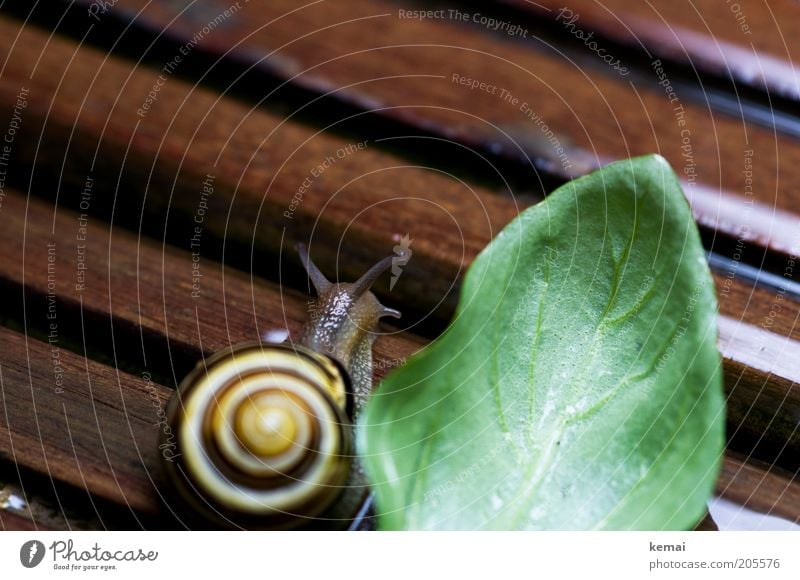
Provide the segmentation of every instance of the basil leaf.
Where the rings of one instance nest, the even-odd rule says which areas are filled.
[[[696,226],[675,174],[662,157],[648,156],[615,163],[568,183],[510,223],[477,258],[466,275],[456,316],[446,333],[384,380],[368,404],[358,425],[358,448],[375,491],[380,529],[688,529],[702,517],[717,475],[724,442],[724,413],[720,357],[716,348],[716,296]]]

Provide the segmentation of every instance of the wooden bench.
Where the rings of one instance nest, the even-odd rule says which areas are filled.
[[[616,159],[652,152],[662,153],[681,175],[709,252],[720,301],[720,341],[728,400],[728,447],[716,494],[741,506],[800,523],[800,342],[798,289],[794,261],[800,242],[800,147],[792,105],[800,92],[792,64],[798,7],[788,2],[775,3],[773,20],[755,2],[740,1],[742,17],[708,5],[710,20],[676,7],[658,13],[619,2],[572,2],[573,22],[552,2],[461,3],[466,20],[401,18],[401,4],[318,2],[304,7],[284,0],[198,1],[185,10],[174,3],[119,0],[112,6],[81,0],[58,11],[12,2],[0,18],[0,107],[4,119],[15,121],[0,205],[0,287],[3,299],[0,358],[0,524],[4,529],[173,528],[183,525],[163,502],[164,484],[157,462],[159,426],[170,392],[201,356],[281,327],[296,335],[304,318],[309,287],[292,246],[305,241],[326,275],[351,280],[410,233],[414,253],[397,287],[377,284],[381,301],[404,312],[404,330],[376,341],[376,380],[442,331],[452,314],[465,267],[507,222],[565,180]],[[625,76],[596,57],[574,31],[593,32],[625,66]],[[515,36],[482,25],[479,13],[526,29]],[[747,53],[751,61],[728,62],[729,45]],[[759,78],[744,73],[763,57],[768,64]],[[310,171],[329,157],[337,159],[316,179]],[[567,152],[557,157],[542,122]],[[500,98],[470,81],[505,90]],[[759,34],[744,35],[742,18]],[[775,119],[762,115],[774,100]],[[191,244],[200,217],[203,234]]]

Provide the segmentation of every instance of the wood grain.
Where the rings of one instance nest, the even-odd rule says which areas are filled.
[[[305,307],[305,298],[293,291],[281,293],[274,285],[246,278],[227,268],[208,273],[203,290],[215,289],[211,303],[200,299],[196,316],[183,313],[177,305],[188,300],[185,288],[171,282],[169,276],[191,261],[190,255],[116,228],[112,234],[102,222],[93,224],[85,255],[90,267],[82,294],[74,295],[72,272],[61,267],[72,260],[76,214],[63,208],[54,214],[52,206],[34,199],[27,200],[12,192],[7,196],[4,217],[27,215],[26,221],[4,219],[0,234],[0,245],[14,248],[14,240],[26,239],[24,258],[12,252],[0,259],[0,278],[10,287],[26,292],[29,318],[35,320],[34,297],[48,291],[46,278],[41,275],[42,249],[52,242],[58,249],[56,271],[59,332],[69,333],[61,325],[69,310],[94,307],[98,317],[124,319],[116,344],[136,344],[125,334],[134,332],[139,321],[154,333],[165,332],[163,341],[172,352],[182,348],[200,354],[210,343],[219,348],[250,337],[253,302],[259,304],[258,317],[268,328],[286,321],[294,334]],[[53,477],[86,486],[91,492],[147,513],[159,513],[158,492],[151,479],[158,452],[156,444],[158,409],[153,402],[163,403],[171,391],[165,387],[112,369],[63,350],[59,356],[68,372],[70,395],[54,393],[50,346],[4,329],[0,333],[10,363],[1,357],[4,380],[3,391],[12,403],[6,403],[14,418],[0,439],[0,448],[9,458],[47,474],[49,462],[58,460],[61,468]],[[727,461],[719,493],[728,498],[756,497],[757,507],[784,514],[800,514],[793,492],[783,496],[772,492],[783,487],[790,491],[799,484],[773,478],[769,469],[752,470],[746,462]],[[380,337],[376,343],[376,377],[424,345],[425,341],[406,332]],[[48,429],[64,429],[62,415],[66,408],[76,452],[63,448],[71,440],[62,433],[46,432],[41,440],[30,430],[37,417],[54,417]],[[122,275],[121,281],[109,289],[106,285],[108,255],[137,256],[140,268],[124,268],[115,260],[112,279]],[[113,461],[96,452],[103,444],[114,445]],[[86,400],[86,373],[90,373],[92,400]],[[225,312],[229,322],[224,325],[217,322],[219,312]],[[12,450],[23,444],[31,451],[17,455]],[[763,485],[772,491],[762,498],[758,489]],[[126,347],[124,357],[137,358],[133,350]],[[142,283],[164,277],[165,284]],[[153,373],[165,373],[165,368],[151,368]],[[25,364],[37,365],[27,374]],[[26,345],[33,356],[24,357]],[[734,388],[733,399],[741,396]],[[280,310],[288,314],[282,320]]]
[[[81,488],[136,511],[156,511],[159,496],[157,464],[159,409],[163,409],[167,394],[164,388],[61,349],[58,343],[45,343],[0,327],[2,383],[2,413],[0,417],[0,455],[4,459]]]
[[[0,531],[47,531],[47,528],[41,526],[34,521],[12,513],[0,510]]]
[[[196,226],[202,226],[201,252],[207,256],[215,241],[224,240],[229,253],[218,257],[276,278],[277,260],[249,263],[267,253],[276,256],[297,241],[305,241],[319,260],[336,265],[337,276],[353,279],[374,263],[376,255],[388,255],[403,234],[412,233],[416,260],[404,272],[403,293],[424,298],[423,310],[445,300],[451,310],[456,298],[450,291],[463,268],[518,211],[517,203],[438,172],[414,166],[369,144],[358,150],[358,142],[289,122],[282,116],[254,109],[170,77],[159,90],[157,99],[142,119],[136,113],[159,78],[159,72],[142,66],[131,70],[130,64],[29,27],[20,31],[16,22],[1,21],[0,44],[8,51],[18,30],[21,34],[0,78],[0,103],[13,104],[22,85],[30,89],[24,124],[14,143],[15,161],[34,167],[34,180],[58,167],[56,183],[60,202],[77,207],[89,176],[97,193],[91,200],[90,210],[172,240],[188,249]],[[209,175],[213,175],[213,193],[204,201],[202,188]],[[443,277],[434,279],[427,273],[441,269]],[[318,171],[330,158],[336,161]]]
[[[136,364],[141,372],[157,374],[174,387],[202,356],[241,342],[257,340],[267,332],[286,329],[297,339],[308,312],[308,295],[248,275],[204,258],[197,270],[191,253],[142,238],[120,228],[111,229],[103,221],[91,217],[82,222],[81,214],[64,208],[54,210],[53,204],[8,191],[0,218],[0,244],[5,249],[0,260],[0,281],[6,302],[22,308],[24,296],[25,318],[30,326],[49,329],[49,297],[53,294],[59,319],[57,334],[82,348],[85,344],[117,364]],[[375,376],[378,380],[401,361],[424,344],[421,338],[397,334],[389,328],[375,347]],[[193,280],[196,270],[203,275],[196,291]]]
[[[102,222],[85,223],[77,213],[64,210],[55,211],[52,205],[8,191],[0,221],[4,253],[0,276],[6,305],[24,311],[31,333],[42,332],[55,341],[64,376],[81,360],[80,355],[101,356],[121,366],[144,360],[139,370],[151,399],[144,404],[153,416],[148,440],[140,446],[141,432],[133,436],[134,449],[118,442],[127,437],[129,400],[117,405],[117,419],[102,424],[118,426],[105,440],[123,459],[109,467],[89,457],[77,457],[73,466],[60,447],[42,452],[45,459],[14,453],[15,445],[32,448],[34,436],[16,432],[21,424],[60,411],[47,406],[64,395],[45,397],[44,409],[21,396],[31,386],[16,374],[4,390],[20,396],[4,406],[23,423],[8,425],[9,443],[0,445],[0,457],[81,487],[147,514],[161,513],[160,494],[150,484],[151,475],[158,483],[159,469],[153,476],[150,468],[158,463],[157,435],[163,404],[172,391],[149,378],[153,376],[169,377],[174,385],[205,354],[237,343],[257,339],[266,331],[287,328],[295,338],[307,313],[307,299],[295,291],[282,292],[274,285],[254,280],[209,261],[204,262],[202,284],[195,298],[192,283],[192,254],[140,239],[121,229],[111,230]],[[374,365],[377,380],[425,343],[420,338],[388,334],[376,344]],[[92,416],[92,402],[84,398],[77,401],[69,413],[81,413],[86,430],[72,430],[79,449],[99,449],[104,441],[85,433],[98,418]],[[0,338],[9,343],[9,356],[18,361],[26,337],[7,330]],[[41,356],[34,361],[37,386],[43,386],[52,369]],[[65,442],[66,438],[54,432],[43,432],[38,446],[47,448],[51,439]],[[110,390],[100,400],[115,396],[113,388],[103,387],[94,379],[90,388]],[[91,362],[96,372],[112,373],[111,367]],[[48,472],[48,458],[66,471]],[[142,467],[137,467],[133,451],[143,454]],[[64,345],[81,349],[78,356],[64,350]],[[131,376],[120,372],[120,383],[131,382]],[[114,481],[120,481],[117,491],[107,486]],[[341,513],[335,510],[325,516],[340,518]],[[123,496],[126,490],[132,490],[133,499]],[[16,414],[18,409],[28,409],[27,415]],[[198,525],[178,520],[175,525]],[[78,263],[86,265],[86,270],[78,271]]]
[[[27,323],[47,328],[47,296],[53,291],[62,309],[58,333],[76,343],[84,343],[84,328],[91,328],[90,347],[103,350],[110,361],[120,358],[160,377],[168,384],[175,385],[199,357],[241,342],[257,339],[273,329],[286,329],[296,338],[308,311],[303,295],[204,259],[201,263],[203,277],[196,291],[193,286],[193,263],[192,254],[138,238],[119,228],[112,232],[97,220],[88,221],[84,236],[80,214],[64,209],[54,211],[52,206],[35,198],[27,199],[13,191],[6,194],[6,213],[0,216],[0,244],[7,249],[0,263],[0,284],[6,285],[6,303],[22,306],[21,297],[25,297]],[[780,316],[768,318],[773,297],[767,290],[717,275],[718,286],[726,288],[721,305],[724,315],[720,321],[720,350],[724,358],[730,430],[738,444],[772,460],[790,461],[800,444],[797,426],[800,415],[800,396],[793,387],[800,379],[798,330],[795,325],[800,306],[790,300],[783,300]],[[419,337],[397,334],[387,328],[385,338],[376,343],[374,367],[376,381],[425,343]],[[769,320],[772,332],[759,327]],[[327,271],[335,265],[323,262],[320,266]],[[78,271],[79,262],[87,269]]]
[[[338,158],[336,151],[354,144],[342,138],[306,127],[171,78],[158,89],[158,98],[142,118],[135,112],[158,79],[158,71],[117,60],[57,37],[48,42],[44,32],[26,29],[19,33],[24,51],[15,51],[0,82],[0,94],[9,106],[18,90],[15,80],[30,86],[24,131],[16,138],[14,153],[36,167],[61,167],[59,202],[79,207],[91,178],[88,211],[162,237],[196,252],[200,274],[214,273],[217,258],[279,281],[284,274],[282,259],[297,262],[293,252],[285,252],[289,240],[309,240],[313,256],[333,278],[355,279],[381,255],[387,254],[404,232],[413,235],[413,259],[403,271],[402,281],[389,293],[383,281],[377,290],[388,303],[421,311],[420,320],[431,311],[444,322],[453,311],[462,272],[497,231],[520,211],[514,200],[419,167],[410,167],[399,158],[369,146]],[[274,309],[260,322],[255,308],[219,325],[219,313],[229,317],[228,299],[212,282],[200,281],[201,301],[192,299],[192,258],[160,271],[143,270],[137,254],[113,251],[114,268],[109,281],[127,287],[171,285],[184,291],[173,303],[124,299],[113,307],[114,320],[147,334],[153,346],[138,349],[145,369],[149,358],[168,352],[170,360],[192,360],[197,357],[190,344],[203,344],[209,351],[231,343],[228,335],[250,339],[280,322],[285,313]],[[729,372],[729,382],[743,395],[732,425],[742,445],[760,444],[759,453],[771,460],[798,443],[793,408],[780,404],[792,379],[779,388],[745,371],[749,362],[734,351],[724,353],[739,365]],[[767,292],[739,283],[735,276],[719,275],[723,314],[757,326],[773,302]],[[770,328],[796,340],[797,305],[788,299]],[[329,155],[336,158],[307,188],[296,206],[291,205],[301,185]],[[770,425],[766,440],[748,425],[747,417],[757,426]],[[177,330],[164,325],[164,311],[181,321]],[[240,303],[262,305],[245,291],[234,298]],[[186,339],[178,346],[160,343],[162,335]],[[10,39],[16,23],[0,22],[0,27]],[[754,407],[756,397],[771,397],[775,404]],[[193,229],[201,227],[196,249],[192,247]],[[775,408],[782,411],[784,420],[770,421]],[[180,375],[173,370],[165,382],[176,383]],[[214,192],[204,196],[204,182],[210,182]],[[47,140],[47,148],[37,147],[40,139]],[[295,321],[303,320],[303,311],[297,311]],[[125,189],[120,184],[144,184]],[[86,304],[100,304],[99,296]]]
[[[105,500],[99,496],[93,495],[84,487],[77,487],[27,468],[22,464],[3,461],[0,465],[0,471],[3,475],[0,481],[0,520],[7,518],[6,524],[35,527],[41,530],[73,530],[124,529],[140,527],[140,523],[145,519],[145,514],[131,511],[129,507]]]
[[[729,437],[734,441],[742,437],[748,442],[741,447],[750,449],[753,454],[782,464],[793,470],[800,469],[798,462],[798,450],[800,446],[800,398],[796,395],[800,365],[796,357],[800,343],[773,333],[747,325],[723,316],[719,318],[720,340],[720,349],[725,359],[724,372],[727,398],[728,426]]]
[[[32,128],[18,136],[16,155],[39,161],[39,167],[62,166],[60,202],[77,206],[88,175],[94,178],[96,192],[89,211],[100,212],[104,204],[132,205],[138,213],[126,223],[165,236],[163,229],[192,233],[205,174],[220,155],[202,233],[210,247],[215,237],[251,253],[263,249],[279,252],[285,227],[286,239],[321,240],[310,248],[322,263],[334,264],[343,278],[357,276],[379,256],[390,251],[398,234],[412,233],[414,257],[395,290],[398,302],[423,303],[422,310],[441,301],[452,309],[458,275],[490,238],[524,206],[480,187],[461,184],[433,172],[403,166],[403,159],[369,148],[338,162],[313,183],[290,221],[283,215],[302,182],[325,156],[352,142],[324,132],[319,134],[260,110],[252,110],[172,78],[159,90],[160,98],[144,119],[136,119],[135,106],[158,77],[157,72],[141,66],[132,71],[129,64],[55,37],[43,53],[47,35],[35,30],[23,30],[19,42],[29,49],[14,54],[1,80],[8,105],[18,91],[14,78],[33,86],[26,113],[26,127],[38,128],[47,119],[47,131],[42,135]],[[767,293],[742,284],[742,291],[725,291],[720,300],[744,311],[757,308],[753,318],[766,317],[773,300]],[[276,260],[263,267],[251,255],[239,261],[274,279]],[[790,333],[795,325],[793,316],[779,317],[774,327]],[[27,143],[37,143],[45,137],[49,146],[32,153]],[[7,39],[17,32],[16,23],[3,22]],[[718,275],[721,290],[727,288],[726,276],[738,281],[734,271],[730,276]],[[107,194],[99,178],[104,177],[115,195]],[[192,237],[185,235],[176,241],[187,248]],[[291,144],[312,139],[296,153]],[[148,195],[144,207],[129,200]],[[347,249],[348,260],[339,260],[338,248]],[[113,220],[126,220],[125,212],[115,211]],[[37,62],[36,73],[30,82],[24,80]],[[61,54],[71,54],[69,68]],[[90,162],[95,153],[104,163]],[[277,138],[269,134],[279,126]]]
[[[334,278],[355,279],[381,255],[388,253],[403,233],[412,233],[414,257],[391,293],[383,281],[377,288],[387,302],[429,311],[445,322],[453,311],[462,272],[496,232],[520,210],[514,200],[429,171],[405,165],[401,159],[367,146],[327,167],[304,193],[290,220],[284,216],[303,182],[325,158],[352,144],[342,138],[313,130],[260,110],[253,110],[171,77],[159,90],[157,100],[142,119],[135,112],[159,75],[149,68],[131,69],[130,64],[54,37],[45,51],[45,34],[25,29],[20,35],[29,51],[14,54],[0,83],[9,105],[18,80],[38,62],[32,79],[23,133],[17,137],[15,154],[26,157],[37,167],[64,167],[59,203],[80,207],[91,179],[86,215],[100,215],[165,238],[195,252],[200,274],[214,273],[217,257],[276,280],[285,275],[281,260],[296,262],[294,252],[285,252],[290,240],[310,240],[313,255]],[[156,272],[142,268],[137,252],[120,252],[108,246],[115,268],[109,269],[109,258],[94,258],[115,287],[174,286],[184,293],[143,304],[141,298],[102,289],[88,304],[112,301],[113,321],[141,331],[148,348],[138,348],[141,365],[168,352],[170,360],[193,361],[197,353],[188,345],[203,344],[207,352],[229,344],[231,331],[242,341],[282,323],[283,311],[231,311],[225,304],[276,304],[255,299],[244,291],[228,300],[208,277],[199,283],[202,299],[192,299],[193,262],[183,262]],[[725,353],[737,366],[729,367],[729,381],[742,395],[731,424],[744,445],[759,444],[759,453],[773,460],[785,445],[797,445],[793,409],[781,404],[753,405],[760,397],[781,401],[794,378],[780,387],[746,372],[750,361],[739,350]],[[741,282],[734,276],[718,275],[723,314],[756,326],[772,319],[770,330],[797,340],[797,305],[788,299],[777,317],[768,317],[775,296]],[[163,345],[162,335],[181,338],[179,345]],[[212,194],[204,195],[205,172],[211,175]],[[766,440],[750,425],[769,426]],[[785,420],[773,421],[773,409],[781,409]],[[10,39],[14,23],[1,24]],[[193,229],[199,225],[201,232],[193,248]],[[31,220],[40,229],[53,220]],[[98,328],[111,332],[98,313]],[[305,314],[294,312],[295,328]],[[48,148],[36,148],[40,138],[46,139]],[[68,251],[78,256],[74,238]],[[179,372],[164,380],[176,384]],[[166,311],[179,322],[164,320]],[[122,183],[142,185],[122,189]],[[95,150],[101,162],[92,162]],[[77,234],[77,220],[70,228]]]
[[[86,335],[94,356],[105,356],[179,380],[185,364],[202,354],[282,326],[295,332],[306,311],[306,297],[216,263],[213,239],[229,242],[236,252],[254,247],[272,257],[269,267],[276,265],[287,240],[315,238],[312,251],[326,270],[349,278],[393,246],[398,235],[414,231],[415,265],[407,270],[394,300],[411,305],[421,298],[423,310],[443,299],[451,308],[460,273],[499,228],[519,211],[513,201],[429,170],[405,166],[401,159],[369,145],[332,164],[304,195],[290,222],[283,218],[299,186],[317,165],[354,142],[284,120],[281,116],[249,107],[170,77],[143,118],[135,113],[158,78],[158,73],[102,54],[27,27],[12,50],[17,24],[0,19],[0,45],[11,55],[0,79],[0,105],[11,109],[22,86],[30,89],[22,130],[15,144],[15,158],[37,167],[64,168],[60,203],[79,207],[88,175],[94,183],[85,226],[76,214],[10,193],[0,209],[5,251],[1,260],[4,292],[30,308],[31,323],[46,321],[49,243],[54,243],[59,330],[67,341]],[[53,476],[79,486],[88,475],[92,493],[145,513],[159,513],[150,470],[156,448],[145,443],[153,432],[143,379],[62,350],[69,371],[70,404],[47,389],[52,380],[51,346],[3,329],[3,391],[16,411],[0,433],[7,454],[21,445],[26,449],[12,459],[46,473],[51,460],[60,464]],[[795,356],[783,367],[756,350],[730,326],[722,341],[729,392],[742,400],[793,396]],[[764,501],[786,514],[798,514],[796,495],[776,492],[797,485],[762,468],[743,469],[727,458],[723,496],[748,497],[765,486]],[[768,290],[747,288],[736,278],[737,288],[721,303],[729,318],[757,325],[769,314]],[[203,183],[212,172],[214,189],[204,215],[200,257],[203,276],[196,299],[193,295],[189,228],[199,213]],[[426,341],[406,333],[381,338],[376,345],[378,376]],[[162,231],[171,243],[183,239],[183,251],[123,232],[115,223],[136,224],[148,233]],[[789,301],[769,329],[796,339],[796,306]],[[49,421],[44,446],[32,430],[34,399]],[[95,454],[104,436],[115,448],[106,458]],[[77,289],[79,259],[88,265],[87,282]],[[353,261],[339,268],[339,240]],[[120,433],[133,417],[136,435]],[[66,446],[70,434],[79,442],[73,454]],[[170,392],[157,384],[159,401]],[[93,403],[100,408],[98,417],[88,415]],[[86,227],[89,241],[76,237]],[[110,217],[112,229],[98,216]],[[447,305],[438,314],[446,319]]]
[[[587,32],[594,31],[600,36],[636,50],[642,50],[654,56],[689,66],[703,74],[733,79],[742,86],[748,86],[796,101],[800,99],[800,78],[794,64],[800,57],[800,46],[796,41],[800,32],[800,7],[792,0],[746,0],[722,4],[713,0],[683,0],[655,3],[618,0],[576,0],[569,2],[569,11],[562,11],[564,3],[551,0],[528,2],[524,0],[499,0],[501,4],[511,5],[530,11],[540,17],[561,22],[561,26],[578,16],[572,23]]]
[[[243,69],[253,67],[269,76],[401,122],[429,134],[474,147],[488,156],[506,158],[567,179],[615,159],[656,152],[665,156],[685,180],[688,194],[699,223],[735,241],[740,238],[786,253],[797,253],[800,243],[796,214],[800,201],[796,184],[800,183],[800,146],[795,139],[778,135],[772,131],[714,111],[707,102],[694,103],[649,63],[643,79],[609,70],[595,71],[592,52],[574,61],[535,37],[512,39],[448,17],[421,20],[402,16],[403,3],[376,2],[352,4],[328,1],[299,5],[289,0],[253,0],[208,34],[201,34],[196,47]],[[120,0],[105,14],[173,39],[178,47],[196,38],[205,25],[229,6],[224,0],[194,3],[195,9],[143,0]],[[485,83],[485,89],[469,87],[456,81]],[[535,192],[539,186],[531,175],[530,186]],[[558,145],[567,151],[562,160]],[[549,129],[559,141],[553,143]]]
[[[796,523],[800,523],[800,487],[797,474],[783,471],[773,466],[755,461],[736,454],[727,453],[717,486],[718,493],[725,498],[758,512],[782,517]]]

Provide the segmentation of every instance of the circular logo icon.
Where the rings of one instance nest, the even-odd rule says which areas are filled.
[[[30,540],[23,544],[20,550],[20,560],[23,566],[27,568],[33,568],[40,564],[44,557],[46,549],[43,543],[37,540]]]

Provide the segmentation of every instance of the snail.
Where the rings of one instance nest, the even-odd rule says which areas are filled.
[[[298,245],[301,261],[317,293],[297,344],[275,344],[256,342],[236,345],[202,360],[181,383],[167,406],[168,429],[162,430],[162,448],[170,447],[170,453],[160,456],[169,481],[194,514],[215,526],[257,529],[275,529],[301,527],[330,508],[353,477],[353,420],[372,388],[372,346],[380,318],[401,316],[399,312],[381,305],[369,288],[397,257],[385,257],[354,283],[331,283],[311,260],[305,247]]]

